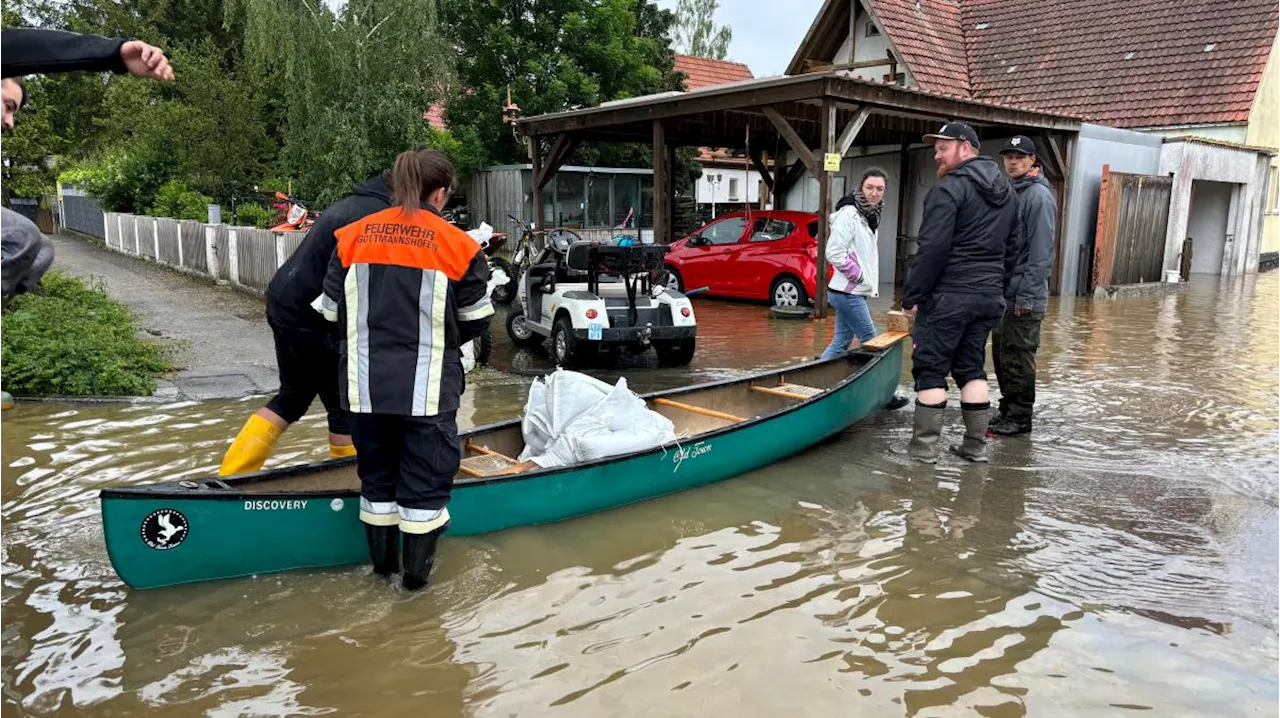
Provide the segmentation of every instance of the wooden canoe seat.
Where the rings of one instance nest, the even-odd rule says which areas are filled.
[[[822,393],[824,389],[789,383],[783,383],[775,387],[751,385],[750,389],[753,391],[795,400],[805,400]]]
[[[660,405],[683,410],[714,418],[720,419],[737,423],[747,421],[745,417],[738,416],[705,408],[663,398],[652,399],[653,403]]]
[[[514,474],[540,468],[535,462],[519,462],[512,458],[491,450],[487,447],[468,442],[465,446],[466,450],[476,452],[478,455],[465,458],[461,461],[460,470],[464,475],[477,478]]]
[[[909,333],[904,331],[886,331],[886,332],[878,334],[873,338],[862,344],[861,348],[868,351],[883,351],[888,349],[898,342],[909,336]]]

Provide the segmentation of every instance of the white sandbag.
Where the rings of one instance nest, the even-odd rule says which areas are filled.
[[[532,461],[546,468],[564,466],[661,446],[675,441],[674,425],[665,417],[648,409],[643,400],[628,389],[624,377],[612,386],[584,374],[557,369],[550,377],[537,379],[531,388],[522,425],[526,446],[518,459],[522,461]]]

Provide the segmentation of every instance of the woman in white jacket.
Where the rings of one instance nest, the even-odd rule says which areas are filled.
[[[863,174],[859,187],[839,202],[830,219],[831,231],[824,256],[835,271],[828,285],[829,304],[836,310],[835,335],[820,359],[827,359],[846,352],[854,337],[863,343],[877,334],[866,299],[878,296],[878,258],[877,233],[887,180],[885,172],[877,168],[870,168]]]

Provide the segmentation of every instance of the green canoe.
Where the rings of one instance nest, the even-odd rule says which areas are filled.
[[[858,351],[831,360],[810,362],[747,377],[644,395],[651,408],[672,420],[681,439],[679,445],[606,458],[590,463],[554,469],[514,461],[524,446],[519,418],[470,430],[462,435],[466,450],[449,507],[452,522],[447,536],[471,535],[567,519],[726,479],[787,457],[838,433],[887,405],[899,381],[903,345],[897,341],[878,353]],[[107,551],[117,573],[128,586],[138,589],[299,569],[358,564],[368,560],[363,528],[358,519],[359,486],[354,457],[276,469],[225,479],[183,480],[107,489],[100,494]]]

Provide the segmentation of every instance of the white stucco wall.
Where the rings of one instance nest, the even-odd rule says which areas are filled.
[[[1243,185],[1238,194],[1228,221],[1232,230],[1223,252],[1222,275],[1230,275],[1256,272],[1260,248],[1263,204],[1269,165],[1269,156],[1252,151],[1187,142],[1171,142],[1163,145],[1159,173],[1172,175],[1174,179],[1166,241],[1164,269],[1174,269],[1182,242],[1188,234],[1194,180],[1205,180]]]
[[[1149,129],[1141,131],[1146,133],[1169,138],[1189,136],[1241,144],[1246,143],[1248,126],[1244,123],[1233,125],[1207,125]]]
[[[735,166],[704,164],[702,176],[697,181],[695,195],[698,204],[727,204],[725,212],[742,209],[741,204],[745,202],[758,202],[759,196],[760,175],[752,169],[745,168],[740,164]],[[730,191],[735,180],[737,189],[736,195]],[[713,181],[716,177],[720,178],[718,182]],[[733,207],[734,203],[740,206]]]

